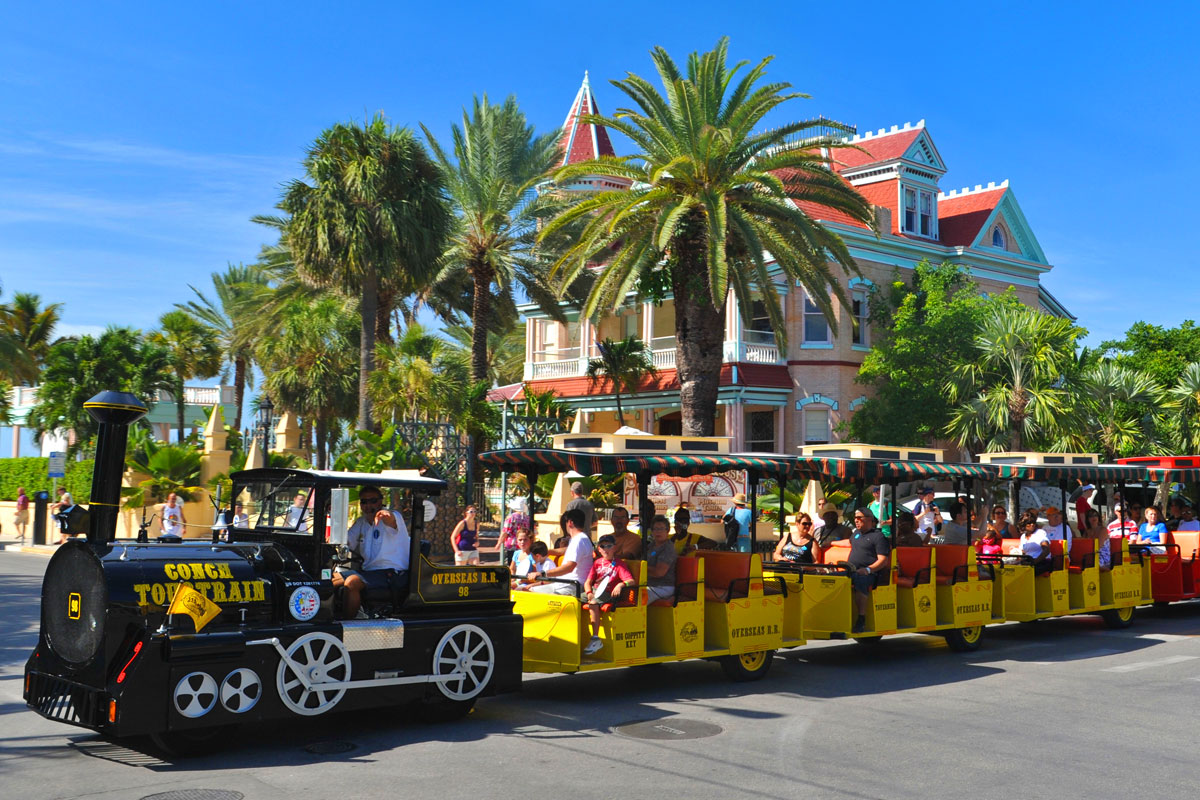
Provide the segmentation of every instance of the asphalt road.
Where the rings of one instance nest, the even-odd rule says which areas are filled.
[[[147,749],[109,743],[84,730],[43,719],[26,710],[21,699],[21,668],[36,639],[42,556],[0,552],[0,799],[82,798],[136,800],[165,792],[202,800],[199,790],[236,792],[252,800],[330,798],[454,798],[531,797],[619,800],[638,797],[739,798],[1128,798],[1191,797],[1200,778],[1200,604],[1177,605],[1162,612],[1140,609],[1131,629],[1111,632],[1093,617],[990,627],[979,653],[956,655],[937,637],[901,636],[871,646],[842,642],[819,643],[778,655],[768,678],[756,684],[728,684],[716,664],[696,662],[577,676],[530,676],[522,693],[483,700],[465,721],[421,726],[384,709],[367,719],[344,715],[243,729],[221,755],[170,762]],[[632,738],[613,729],[642,720],[657,739]],[[683,739],[697,723],[705,723],[706,738]]]

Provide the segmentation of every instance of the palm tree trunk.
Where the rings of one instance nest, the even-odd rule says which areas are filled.
[[[232,424],[233,431],[241,431],[241,420],[242,408],[246,383],[246,376],[247,366],[245,357],[240,356],[234,359],[235,370],[234,375],[235,405],[235,414]]]
[[[178,439],[181,445],[184,441],[185,411],[184,384],[182,376],[178,376],[175,387],[177,419]]]
[[[315,423],[316,431],[316,459],[317,469],[322,470],[327,469],[327,451],[328,421],[324,414],[318,416]]]
[[[379,300],[375,315],[375,338],[377,342],[392,344],[394,340],[391,331],[391,315],[395,305],[396,293],[391,290],[381,289],[379,293]]]
[[[614,381],[614,394],[617,408],[616,409],[618,419],[619,427],[624,427],[625,425],[620,398],[620,391]]]
[[[360,311],[361,320],[360,329],[361,340],[360,349],[359,399],[357,425],[360,430],[371,430],[372,421],[371,416],[372,406],[368,392],[368,379],[375,366],[375,345],[376,313],[378,306],[378,277],[372,268],[363,278]]]
[[[313,448],[312,444],[313,424],[311,418],[306,414],[301,420],[301,439],[305,453],[305,457],[311,464],[313,461]]]
[[[672,280],[676,319],[676,352],[683,436],[713,436],[715,429],[715,419],[723,346],[726,313],[724,302],[716,309],[712,305],[703,253],[691,243],[676,241],[680,245],[679,260],[672,270]]]
[[[489,291],[492,277],[490,271],[484,266],[476,265],[472,270],[474,285],[472,305],[472,331],[471,360],[472,380],[476,382],[488,380],[488,365],[487,340],[490,312],[490,298]]]

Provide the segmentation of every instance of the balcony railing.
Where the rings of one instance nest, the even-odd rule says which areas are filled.
[[[553,351],[539,351],[534,353],[534,360],[525,364],[525,380],[539,380],[581,377],[586,373],[588,358],[579,356],[579,348],[572,348]],[[773,332],[746,331],[750,336],[741,342],[725,341],[723,347],[723,361],[727,363],[782,364]],[[651,339],[651,357],[656,370],[667,370],[676,368],[676,339],[672,336]]]
[[[220,404],[234,403],[234,394],[233,387],[222,386],[214,387],[192,387],[184,386],[184,393],[185,404],[190,405],[211,407]],[[175,402],[174,395],[169,392],[160,390],[158,394],[157,402],[171,404]]]

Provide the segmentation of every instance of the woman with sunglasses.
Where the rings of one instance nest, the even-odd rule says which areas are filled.
[[[811,564],[815,563],[814,553],[815,541],[813,534],[813,523],[810,515],[803,511],[793,517],[793,521],[788,532],[780,540],[774,552],[774,560],[803,564]]]
[[[996,505],[992,508],[992,512],[986,528],[995,531],[997,539],[1014,539],[1019,538],[1020,534],[1016,527],[1008,520],[1007,511],[1005,507],[1001,505]]]

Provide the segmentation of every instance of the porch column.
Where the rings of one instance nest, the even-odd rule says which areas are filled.
[[[726,404],[726,436],[731,437],[731,448],[733,452],[741,452],[745,450],[744,429],[744,405],[740,400]]]
[[[643,340],[648,348],[653,348],[654,330],[654,303],[647,302],[643,304],[643,329],[642,336]]]
[[[11,429],[12,431],[12,450],[11,454],[12,458],[18,458],[20,454],[20,444],[21,426],[18,424],[14,424]]]
[[[789,448],[785,438],[786,428],[785,421],[787,406],[781,406],[776,409],[775,414],[775,432],[776,452],[783,453],[789,452]]]

